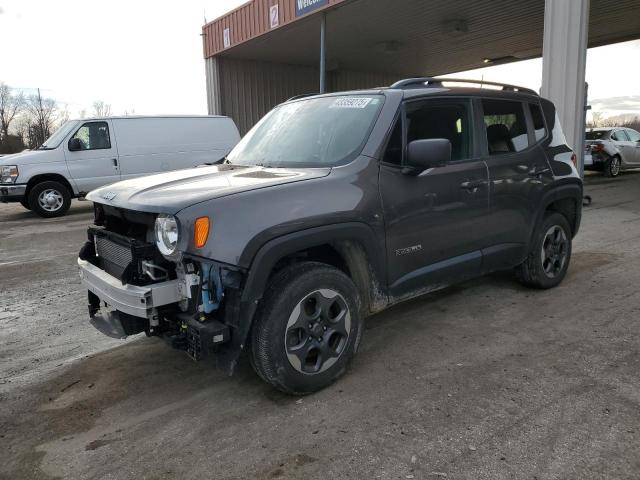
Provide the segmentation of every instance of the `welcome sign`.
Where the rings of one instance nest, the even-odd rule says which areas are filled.
[[[328,0],[295,0],[296,8],[296,17],[304,15],[319,8],[328,4]]]

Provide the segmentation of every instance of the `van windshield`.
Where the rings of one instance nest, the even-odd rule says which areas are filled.
[[[354,95],[313,98],[292,102],[277,107],[267,114],[240,142],[226,158],[232,164],[249,166],[280,167],[330,167],[348,163],[359,154],[378,115],[384,100],[383,95]]]
[[[57,148],[64,139],[68,135],[78,122],[77,120],[72,120],[66,122],[47,139],[38,149],[45,150],[53,149]]]

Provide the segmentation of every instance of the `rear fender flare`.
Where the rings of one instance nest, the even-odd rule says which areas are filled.
[[[578,181],[561,185],[550,190],[545,193],[540,204],[541,205],[536,216],[536,221],[530,236],[532,242],[535,234],[544,220],[545,214],[549,206],[556,201],[569,198],[575,201],[576,207],[576,216],[575,221],[568,219],[573,228],[573,236],[577,234],[580,225],[583,194],[583,188],[581,182]]]

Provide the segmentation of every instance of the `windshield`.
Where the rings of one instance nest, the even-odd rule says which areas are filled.
[[[589,140],[597,140],[602,139],[607,137],[610,132],[610,130],[594,130],[590,131],[586,131],[586,139]]]
[[[356,95],[313,98],[285,104],[275,108],[264,117],[240,142],[227,157],[229,163],[248,166],[283,167],[330,167],[347,163],[352,160],[359,154],[376,119],[384,100],[383,95]]]
[[[70,132],[78,122],[76,120],[72,120],[65,123],[38,148],[43,149],[53,149],[57,148],[64,139]]]

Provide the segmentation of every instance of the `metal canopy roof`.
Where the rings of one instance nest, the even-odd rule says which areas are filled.
[[[348,0],[340,3],[332,3],[325,11],[327,15],[327,69],[385,73],[409,76],[426,74],[436,75],[540,56],[542,52],[544,0],[483,0],[479,1],[457,0]],[[220,56],[301,65],[316,66],[318,61],[320,10],[262,34],[244,36],[245,40],[215,54],[206,46],[211,39],[205,38],[205,56]],[[640,0],[592,0],[589,31],[589,47],[597,46],[640,38]],[[205,36],[221,31],[219,25],[234,25],[230,18],[222,17],[203,28]],[[484,58],[492,59],[492,63],[485,63]]]

